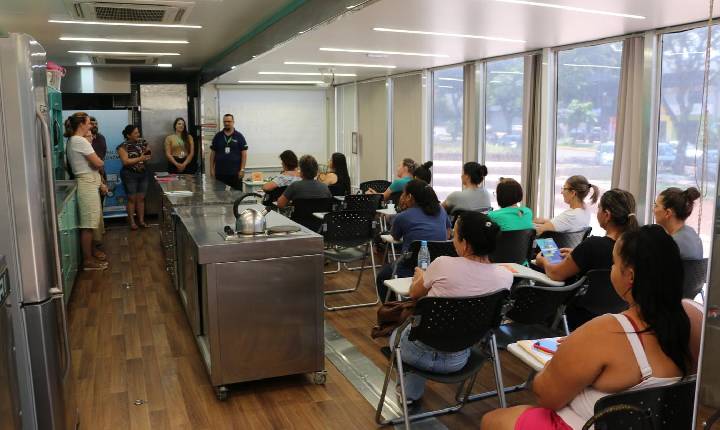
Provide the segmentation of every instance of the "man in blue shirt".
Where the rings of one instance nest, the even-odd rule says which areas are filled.
[[[210,163],[210,175],[229,186],[238,190],[242,189],[242,181],[247,158],[247,151],[248,147],[245,138],[241,133],[234,129],[234,117],[230,114],[224,114],[223,119],[224,129],[216,134],[213,139],[211,146]]]

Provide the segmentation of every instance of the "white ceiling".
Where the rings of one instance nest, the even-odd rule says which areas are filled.
[[[391,70],[350,67],[335,67],[335,73],[356,73],[358,78],[336,78],[334,83],[341,83],[526,51],[593,40],[646,30],[700,21],[707,19],[708,3],[702,0],[683,1],[677,0],[535,0],[540,2],[642,16],[647,19],[635,19],[519,4],[511,4],[495,0],[381,0],[365,7],[350,11],[336,20],[299,35],[279,47],[237,67],[212,82],[219,83],[235,83],[239,80],[315,80],[319,77],[305,76],[279,76],[257,75],[261,71],[288,72],[318,72],[322,66],[284,65],[285,61],[364,63],[394,65],[398,67]],[[374,27],[392,28],[501,37],[527,41],[520,43],[372,31]],[[386,58],[368,58],[367,54],[319,51],[321,47],[444,54],[449,57],[441,58],[391,55]],[[715,4],[714,17],[720,12],[720,5]]]
[[[203,29],[191,29],[103,26],[47,23],[48,19],[73,20],[66,8],[67,2],[62,0],[0,0],[0,30],[7,32],[17,32],[31,34],[48,52],[48,59],[62,65],[74,65],[78,61],[88,61],[88,55],[66,53],[69,50],[128,51],[157,52],[178,52],[180,56],[161,57],[159,62],[172,63],[176,69],[199,69],[204,63],[230,46],[257,25],[290,2],[290,0],[194,0],[194,5],[184,24],[201,25]],[[188,40],[189,44],[120,43],[60,41],[60,36],[149,39],[173,39]]]

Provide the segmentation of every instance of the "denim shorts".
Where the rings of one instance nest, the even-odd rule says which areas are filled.
[[[120,173],[121,179],[127,195],[129,196],[146,193],[149,185],[149,172],[147,171],[141,173],[133,171],[132,170],[123,168]]]

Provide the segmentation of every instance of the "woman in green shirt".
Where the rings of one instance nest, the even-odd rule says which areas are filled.
[[[533,217],[531,210],[525,206],[518,206],[523,198],[523,190],[521,185],[515,180],[511,178],[500,178],[499,182],[496,188],[496,198],[500,209],[488,212],[488,215],[492,221],[499,225],[502,231],[510,231],[530,229],[534,228],[532,221]]]

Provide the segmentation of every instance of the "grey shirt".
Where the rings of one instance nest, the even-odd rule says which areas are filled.
[[[456,210],[473,211],[490,208],[492,206],[489,192],[486,189],[478,187],[479,188],[469,188],[451,193],[446,199],[446,204],[449,210],[452,212]]]
[[[292,183],[288,186],[283,195],[290,201],[297,199],[331,198],[333,197],[327,185],[316,180],[303,179]]]
[[[672,235],[672,236],[679,248],[680,256],[682,260],[699,260],[703,258],[703,245],[701,240],[693,228],[685,224],[684,226]]]

